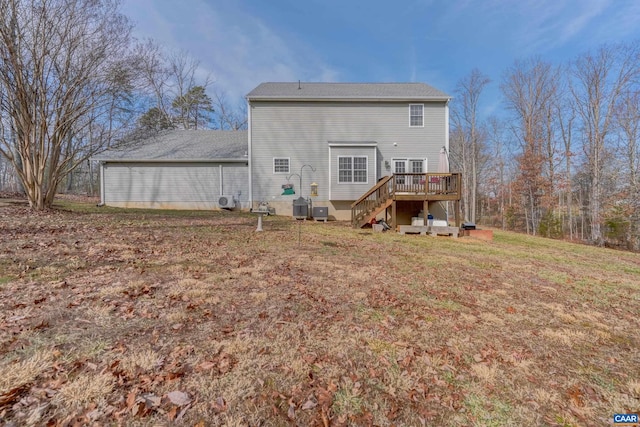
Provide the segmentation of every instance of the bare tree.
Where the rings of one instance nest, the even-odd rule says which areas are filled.
[[[621,96],[630,90],[640,75],[639,44],[625,45],[603,45],[596,52],[583,54],[573,63],[572,70],[573,77],[571,91],[575,101],[576,109],[581,120],[583,147],[587,167],[588,185],[588,201],[590,225],[590,239],[593,244],[604,245],[604,238],[602,230],[604,189],[604,162],[607,148],[614,123],[615,106]]]
[[[543,203],[552,200],[553,187],[552,176],[553,171],[549,170],[549,165],[553,165],[553,160],[548,158],[552,152],[552,142],[548,139],[553,138],[551,110],[556,98],[556,81],[559,74],[549,64],[535,58],[527,61],[517,61],[508,71],[501,86],[507,105],[517,120],[517,125],[514,129],[516,138],[520,145],[518,160],[520,172],[516,185],[524,201],[527,232],[536,234],[541,221]]]
[[[620,177],[619,196],[619,206],[626,224],[625,239],[628,248],[632,250],[640,250],[640,91],[626,92],[616,105],[615,116],[619,133],[618,150],[623,172]]]
[[[478,193],[478,181],[480,173],[480,159],[483,134],[478,123],[478,111],[480,97],[485,86],[490,83],[490,79],[477,69],[473,69],[469,75],[461,79],[457,85],[456,92],[459,96],[459,101],[454,105],[453,118],[454,125],[460,132],[455,139],[455,150],[459,152],[458,157],[461,163],[461,168],[467,183],[463,188],[464,194],[465,217],[472,222],[476,222],[476,217]]]
[[[146,111],[139,118],[138,125],[141,129],[155,131],[176,128],[187,129],[205,127],[209,124],[213,110],[213,102],[210,96],[206,93],[211,82],[209,75],[199,78],[202,73],[199,62],[184,51],[168,54],[162,50],[160,46],[151,39],[136,47],[136,52],[141,58],[137,65],[138,73],[141,83],[141,92],[147,95]]]
[[[170,75],[170,71],[166,63],[164,53],[161,48],[155,41],[149,39],[135,46],[135,55],[138,60],[134,65],[139,79],[139,86],[141,93],[145,96],[153,99],[153,106],[149,110],[154,109],[157,117],[160,122],[171,122],[170,106],[170,102],[167,92],[167,88]]]
[[[491,186],[488,190],[488,197],[496,200],[496,212],[499,216],[499,224],[504,230],[506,227],[506,219],[505,215],[506,199],[508,188],[507,182],[508,178],[506,169],[507,165],[505,159],[506,155],[505,148],[505,126],[497,117],[493,116],[488,119],[488,137],[489,147],[491,154],[488,158],[489,166],[487,169],[487,178],[485,181]]]
[[[168,67],[172,84],[169,88],[169,93],[172,95],[173,119],[177,126],[185,129],[198,128],[199,117],[191,117],[200,109],[201,113],[212,110],[212,102],[206,91],[211,82],[209,76],[205,77],[202,83],[196,83],[196,73],[199,67],[199,61],[194,59],[185,51],[170,54],[168,58]]]
[[[115,133],[109,122],[108,113],[113,110],[114,96],[122,85],[113,70],[127,68],[131,26],[125,17],[119,13],[119,1],[112,0],[0,0],[0,110],[3,118],[0,133],[0,153],[11,162],[25,190],[30,206],[36,209],[44,209],[51,206],[59,183],[74,168],[108,143]],[[87,141],[79,137],[95,121],[103,121],[101,138]]]
[[[245,102],[241,102],[239,107],[235,108],[229,104],[226,98],[226,93],[222,90],[215,90],[213,102],[215,112],[216,124],[221,130],[241,130],[247,128],[248,119]]]
[[[556,113],[560,137],[563,149],[562,158],[564,161],[564,175],[560,185],[562,200],[565,206],[566,216],[566,225],[571,241],[575,236],[574,209],[575,198],[573,192],[573,169],[572,165],[574,155],[573,148],[574,143],[573,138],[576,119],[576,109],[572,98],[566,95],[566,84],[567,80],[565,78],[558,87],[558,101],[555,105],[555,115]]]

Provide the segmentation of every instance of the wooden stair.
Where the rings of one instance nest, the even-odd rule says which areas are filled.
[[[355,228],[361,228],[367,224],[380,213],[392,205],[393,201],[394,180],[394,176],[387,176],[383,178],[374,186],[355,202],[351,205],[352,215],[352,226]]]
[[[391,206],[393,202],[393,199],[388,199],[380,205],[376,207],[369,213],[364,216],[360,222],[359,227],[362,227],[367,224],[371,222],[372,219],[376,218],[378,214],[379,214]]]

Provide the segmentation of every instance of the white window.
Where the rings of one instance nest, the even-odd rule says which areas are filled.
[[[286,174],[290,173],[290,158],[274,158],[273,161],[273,170],[274,174]]]
[[[410,127],[424,127],[424,104],[410,104]]]
[[[424,160],[420,159],[411,159],[409,160],[410,168],[412,173],[423,173],[424,171]]]
[[[367,183],[368,179],[368,158],[365,156],[338,156],[338,183]]]

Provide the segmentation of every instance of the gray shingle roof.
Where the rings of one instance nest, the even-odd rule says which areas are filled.
[[[137,140],[116,150],[108,150],[93,157],[94,160],[105,161],[190,161],[215,160],[241,160],[247,158],[248,142],[248,131],[191,130],[172,130],[163,132],[143,140]]]
[[[247,95],[248,100],[381,100],[447,100],[451,98],[449,95],[424,83],[329,83],[285,82],[278,83],[269,82],[260,84]]]

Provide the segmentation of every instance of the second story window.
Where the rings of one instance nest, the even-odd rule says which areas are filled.
[[[424,104],[409,104],[410,114],[410,127],[424,127]]]
[[[273,161],[273,170],[274,174],[288,174],[290,171],[290,159],[288,158],[274,158]]]

